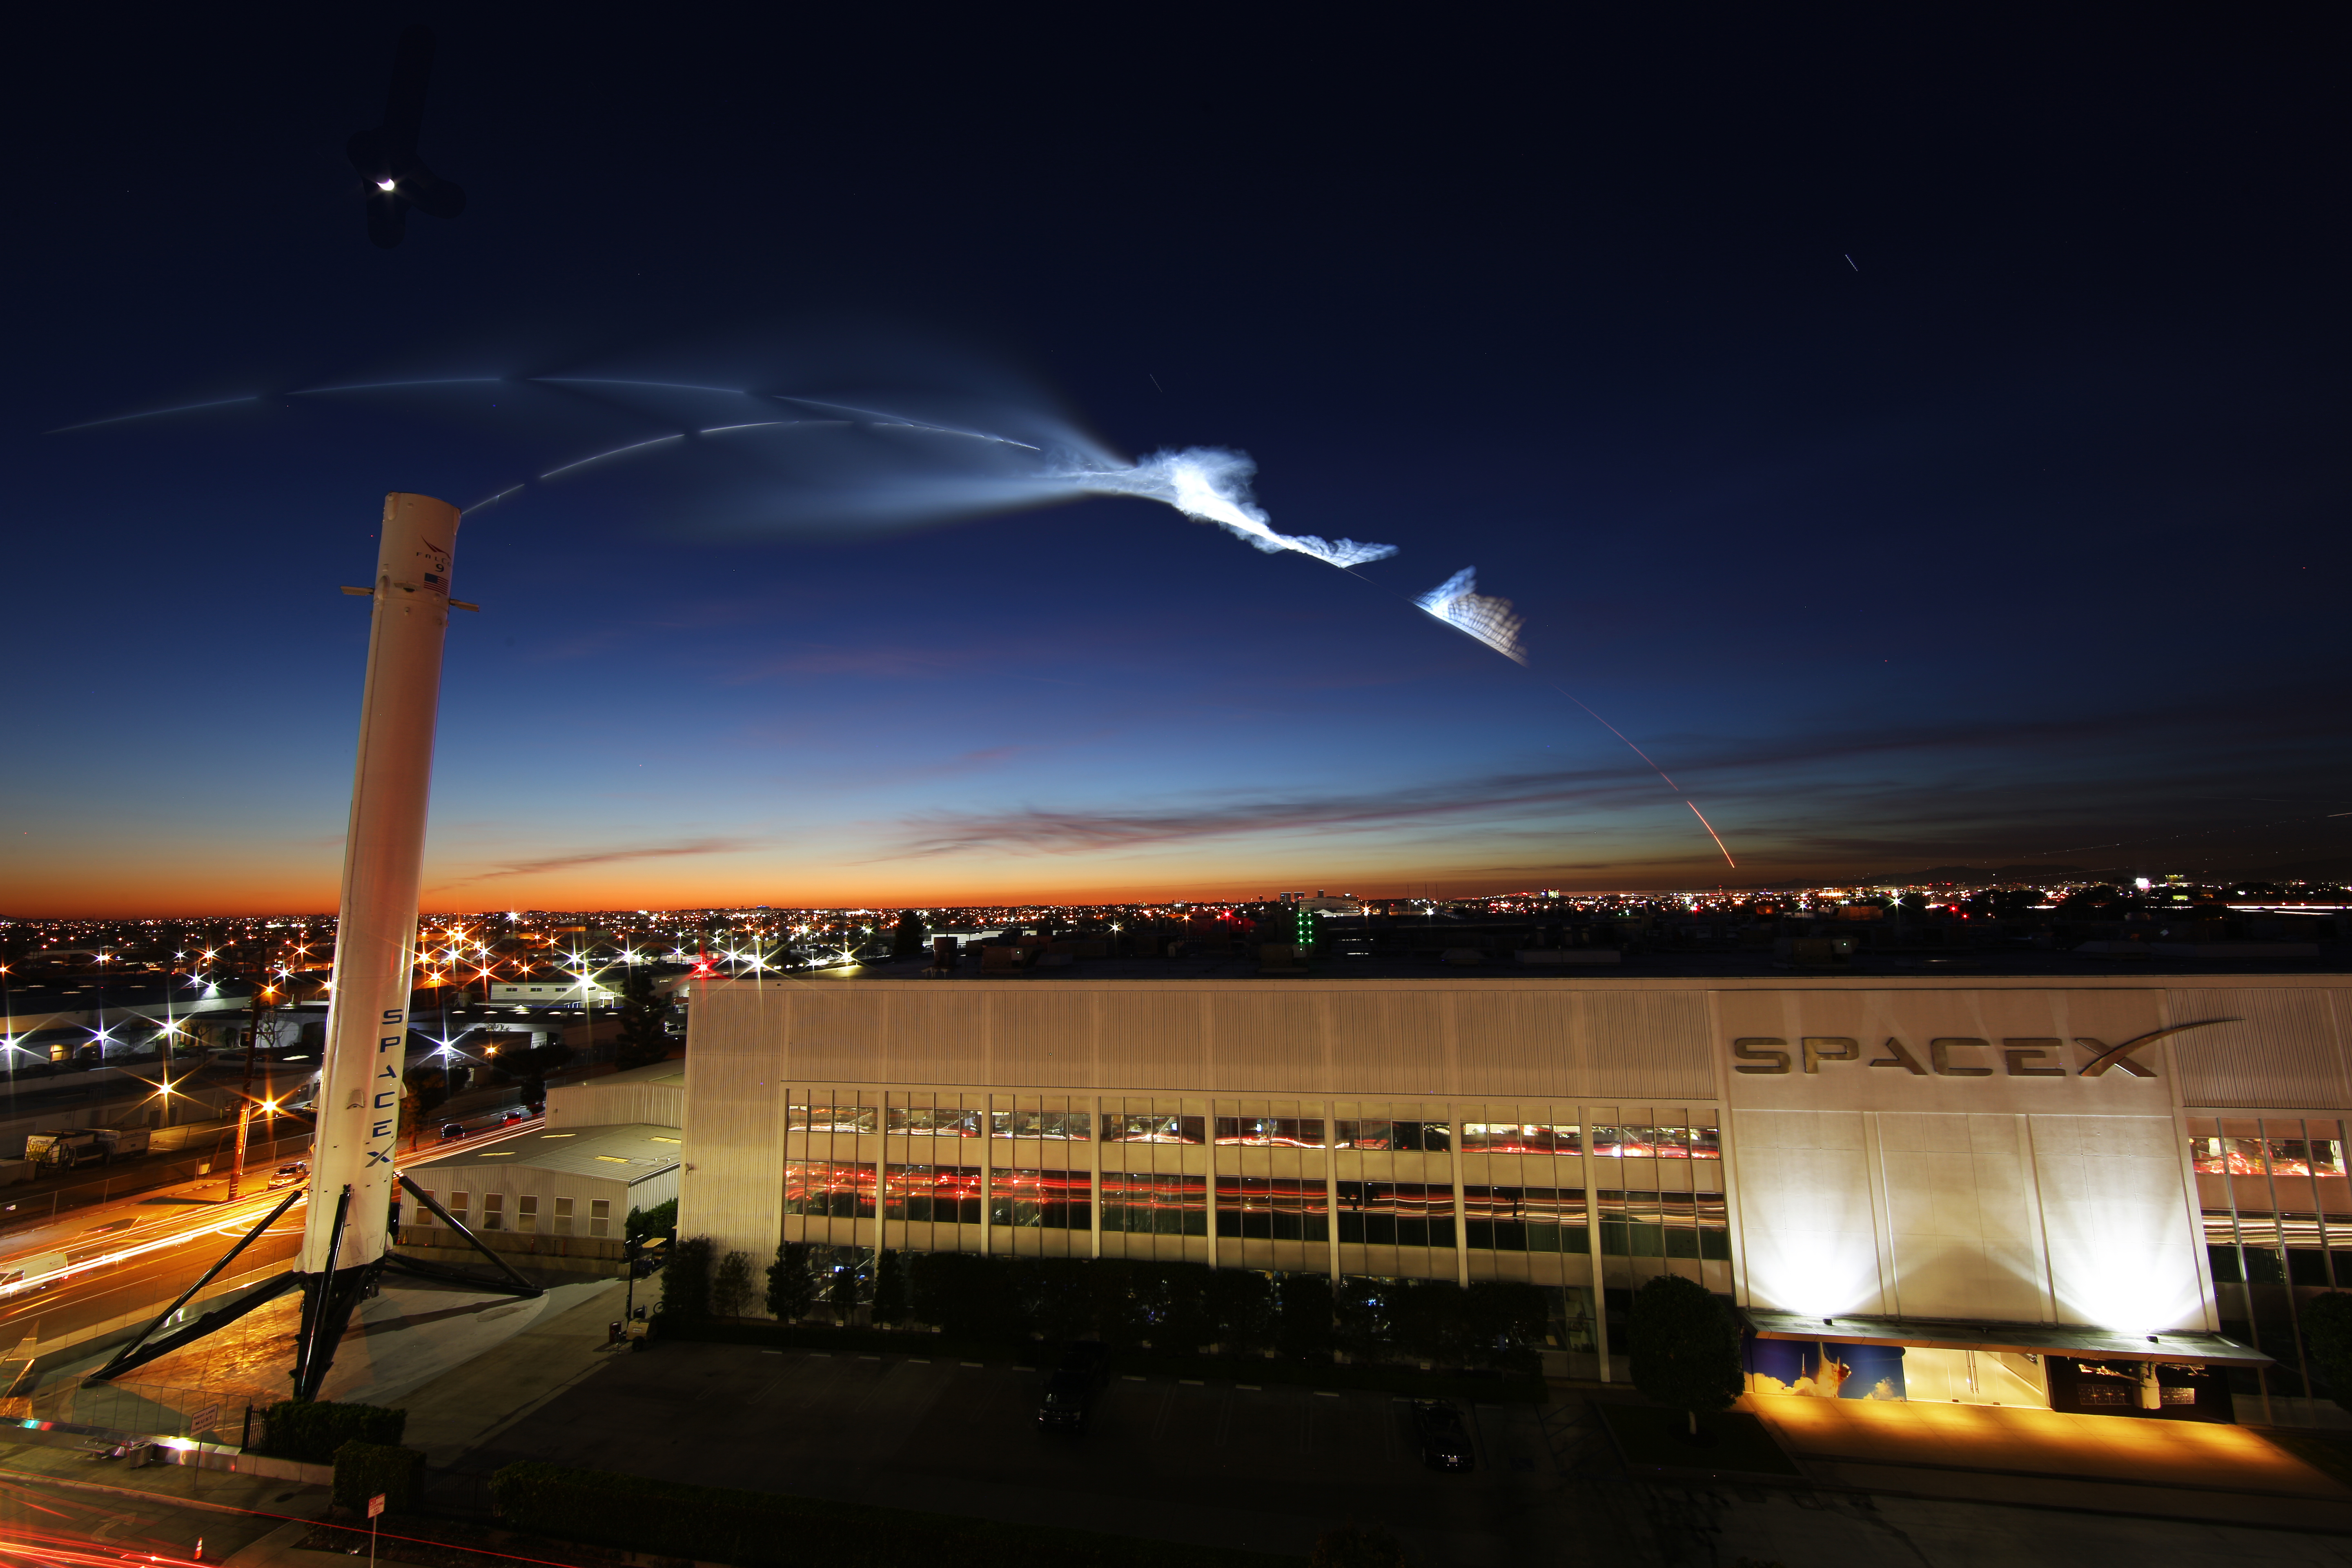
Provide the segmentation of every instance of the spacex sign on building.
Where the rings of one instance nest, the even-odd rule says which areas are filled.
[[[1749,1327],[1751,1385],[1763,1393],[2027,1404],[2151,1418],[2297,1420],[2317,1409],[2295,1331],[2299,1302],[2352,1274],[2352,1205],[2344,1168],[2352,986],[2333,976],[2049,978],[1711,977],[1301,979],[1099,977],[1083,968],[1049,979],[915,979],[874,972],[788,984],[704,981],[693,997],[681,1226],[761,1258],[786,1239],[844,1247],[1183,1260],[1276,1272],[1530,1282],[1553,1301],[1555,1372],[1621,1377],[1627,1294],[1664,1271],[1688,1276],[1736,1302]]]

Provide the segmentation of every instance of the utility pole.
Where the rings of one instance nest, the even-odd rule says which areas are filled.
[[[238,1196],[247,1157],[251,1103],[249,1099],[239,1105],[233,1165],[225,1202],[234,1203]]]

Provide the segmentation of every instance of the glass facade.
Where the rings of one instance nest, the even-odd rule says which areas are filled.
[[[1450,1184],[1381,1182],[1341,1182],[1337,1184],[1339,1238],[1342,1243],[1449,1247],[1454,1246],[1454,1196]]]
[[[1622,1347],[1623,1305],[1649,1277],[1674,1271],[1723,1292],[1732,1289],[1719,1127],[1712,1108],[1541,1103],[1033,1095],[963,1089],[854,1089],[818,1085],[786,1089],[785,1237],[822,1247],[1190,1260],[1279,1274],[1304,1269],[1342,1279],[1517,1280],[1538,1287],[1555,1306],[1553,1346],[1585,1355]]]
[[[786,1163],[784,1174],[784,1214],[848,1218],[873,1216],[875,1168],[859,1163],[828,1161],[793,1161]]]
[[[1466,1246],[1502,1252],[1530,1252],[1582,1254],[1588,1251],[1588,1213],[1583,1188],[1567,1187],[1465,1186],[1463,1193]]]
[[[990,1222],[994,1226],[1029,1228],[1087,1230],[1091,1228],[1091,1181],[1087,1173],[1054,1169],[996,1168],[989,1173]]]
[[[2336,1117],[2189,1117],[2189,1148],[2223,1332],[2274,1356],[2277,1363],[2258,1374],[2238,1373],[2238,1394],[2327,1397],[2340,1392],[2324,1386],[2304,1356],[2299,1316],[2309,1298],[2327,1289],[2352,1289],[2352,1195],[2346,1168],[2347,1126]]]
[[[961,1224],[978,1226],[982,1221],[982,1167],[894,1163],[884,1166],[884,1218],[919,1224]]]
[[[1205,1178],[1177,1173],[1119,1173],[1105,1172],[1102,1175],[1102,1230],[1125,1234],[1204,1237],[1207,1233],[1207,1194]]]
[[[1326,1184],[1320,1180],[1218,1175],[1216,1198],[1218,1235],[1226,1237],[1326,1242],[1329,1235]]]

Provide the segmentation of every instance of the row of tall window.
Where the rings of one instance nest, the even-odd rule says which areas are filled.
[[[1549,1122],[1443,1121],[1358,1117],[1330,1119],[1285,1114],[1216,1116],[1156,1108],[1105,1111],[1100,1118],[1100,1139],[1107,1142],[1353,1150],[1370,1152],[1452,1152],[1491,1153],[1707,1160],[1720,1159],[1720,1136],[1713,1125],[1632,1123],[1583,1125]],[[851,1099],[812,1099],[789,1105],[786,1125],[791,1131],[918,1137],[1030,1139],[1056,1142],[1089,1142],[1096,1134],[1095,1113],[1063,1102],[1007,1110],[968,1104],[869,1104]]]
[[[1720,1194],[1596,1189],[1590,1215],[1582,1188],[1465,1184],[1462,1191],[1463,1245],[1479,1250],[1587,1254],[1591,1224],[1597,1218],[1602,1255],[1724,1259],[1728,1258],[1727,1210]],[[1215,1225],[1219,1236],[1328,1243],[1335,1226],[1341,1243],[1454,1247],[1456,1235],[1454,1195],[1451,1184],[1284,1179],[1220,1173],[1215,1179]],[[1072,1170],[888,1163],[880,1170],[882,1219],[912,1223],[982,1224],[1015,1227],[1087,1230],[1094,1177]],[[1209,1178],[1196,1174],[1104,1172],[1098,1179],[1104,1232],[1205,1236],[1209,1222]],[[851,1219],[875,1218],[877,1169],[867,1163],[793,1160],[785,1167],[784,1210],[789,1215]]]
[[[443,1204],[451,1218],[468,1228],[484,1231],[604,1237],[611,1234],[612,1205],[610,1200],[589,1199],[583,1214],[573,1197],[555,1196],[547,1200],[548,1211],[542,1215],[540,1194],[481,1194],[478,1219],[472,1215],[473,1194],[465,1191],[451,1191]],[[428,1228],[436,1223],[432,1210],[418,1203],[412,1215],[404,1211],[404,1223]]]
[[[2313,1368],[2305,1364],[2298,1315],[2311,1289],[2352,1289],[2352,1184],[2347,1181],[2347,1129],[2342,1120],[2248,1116],[2189,1118],[2189,1156],[2196,1176],[2206,1241],[2222,1310],[2223,1332],[2252,1343],[2277,1359],[2242,1392],[2293,1395],[2351,1391],[2314,1388]]]

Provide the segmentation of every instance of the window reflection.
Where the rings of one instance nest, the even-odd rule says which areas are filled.
[[[1217,1224],[1220,1237],[1313,1241],[1328,1241],[1326,1185],[1322,1181],[1221,1175],[1217,1179]]]
[[[1090,1228],[1091,1181],[1087,1173],[1052,1169],[995,1169],[990,1174],[990,1223],[1013,1227],[1087,1230]]]
[[[1453,1188],[1450,1184],[1370,1182],[1341,1182],[1337,1184],[1339,1240],[1344,1243],[1451,1247],[1454,1239]]]
[[[1593,1153],[1602,1157],[1720,1160],[1719,1131],[1710,1126],[1626,1125],[1597,1125],[1590,1130]]]
[[[1105,1142],[1185,1144],[1202,1144],[1204,1140],[1204,1121],[1203,1117],[1153,1113],[1106,1114],[1105,1119]]]
[[[886,1127],[890,1133],[910,1136],[977,1137],[980,1133],[981,1112],[975,1110],[944,1107],[912,1107],[893,1105],[887,1110]]]
[[[1367,1151],[1426,1152],[1450,1152],[1452,1145],[1450,1123],[1367,1119],[1339,1120],[1335,1125],[1335,1147]]]
[[[991,1112],[992,1136],[998,1138],[1024,1138],[1070,1142],[1087,1141],[1091,1135],[1091,1113],[1083,1110],[997,1110]]]
[[[1105,1172],[1101,1175],[1102,1227],[1105,1232],[1196,1236],[1207,1235],[1206,1177],[1183,1174]]]
[[[1469,1247],[1508,1252],[1541,1252],[1582,1254],[1587,1251],[1587,1219],[1583,1190],[1577,1188],[1465,1185],[1464,1192],[1465,1239]]]
[[[1324,1124],[1321,1119],[1261,1116],[1257,1117],[1219,1117],[1214,1119],[1214,1141],[1221,1145],[1321,1148],[1324,1144]]]
[[[823,1161],[787,1161],[784,1169],[784,1214],[855,1218],[873,1215],[874,1167],[858,1163]]]
[[[835,1100],[812,1098],[808,1102],[787,1105],[787,1130],[798,1131],[834,1131],[848,1133],[870,1133],[877,1131],[877,1107],[858,1105],[849,1099]]]
[[[978,1225],[982,1222],[981,1168],[974,1166],[912,1164],[892,1164],[886,1167],[884,1198],[886,1220]]]
[[[1540,1154],[1579,1154],[1582,1152],[1582,1129],[1571,1124],[1465,1121],[1462,1130],[1462,1148],[1465,1152]]]

